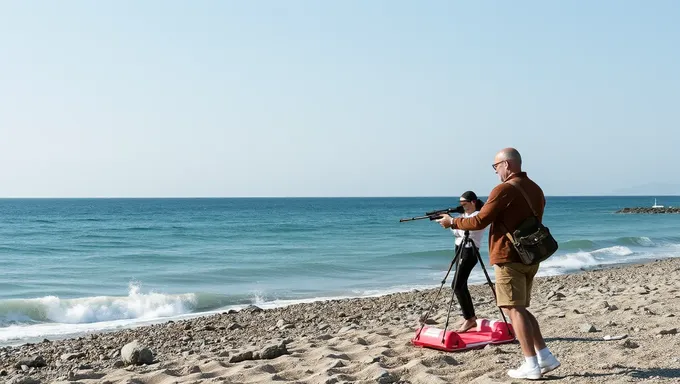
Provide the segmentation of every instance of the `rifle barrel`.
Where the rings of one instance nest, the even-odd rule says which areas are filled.
[[[434,220],[440,219],[442,216],[443,215],[424,215],[426,216],[421,216],[409,218],[400,219],[400,222],[405,222],[409,221],[425,219],[429,218],[431,221]]]
[[[418,220],[426,218],[428,218],[428,216],[422,216],[418,217],[406,218],[400,219],[400,222],[404,222],[409,221]]]
[[[411,218],[400,219],[400,222],[404,222],[423,219],[428,218],[432,221],[442,218],[444,214],[448,214],[454,212],[462,213],[462,207],[458,207],[454,208],[447,208],[442,210],[438,210],[426,212],[424,216],[413,217]]]

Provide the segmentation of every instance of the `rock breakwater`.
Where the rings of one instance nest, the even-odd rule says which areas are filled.
[[[680,213],[680,207],[666,207],[662,208],[640,207],[633,207],[631,208],[624,208],[615,212],[617,213],[621,213],[644,214],[650,214],[671,213]]]

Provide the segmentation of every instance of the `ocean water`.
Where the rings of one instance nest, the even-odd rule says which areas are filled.
[[[247,198],[241,199],[1,199],[0,207],[0,345],[11,345],[77,335],[85,332],[107,330],[212,313],[254,304],[265,308],[328,298],[371,296],[417,288],[438,288],[453,256],[453,235],[435,222],[423,220],[400,223],[398,219],[422,215],[426,211],[457,205],[456,198]],[[565,274],[609,264],[626,263],[680,256],[680,215],[668,214],[627,215],[613,213],[622,207],[652,206],[654,197],[548,197],[544,221],[561,245],[558,253],[542,264],[539,275]],[[680,206],[680,197],[657,197],[659,205]],[[479,264],[470,276],[473,283],[486,280]],[[487,248],[481,247],[485,265],[489,269]]]

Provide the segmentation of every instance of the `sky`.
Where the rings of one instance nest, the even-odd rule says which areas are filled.
[[[547,195],[680,194],[680,164],[675,158],[680,137],[680,23],[680,2],[669,0],[647,2],[618,0],[553,2],[539,1],[239,1],[7,1],[0,3],[0,197],[164,197],[457,196],[469,189],[484,197],[499,181],[491,166],[495,152],[511,145],[522,153],[525,172],[541,186]]]

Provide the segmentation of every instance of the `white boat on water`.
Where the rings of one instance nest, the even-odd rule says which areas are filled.
[[[664,208],[664,206],[663,205],[659,205],[658,206],[657,201],[655,197],[654,204],[652,207],[653,208]]]

